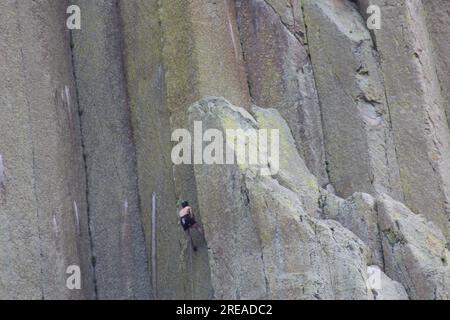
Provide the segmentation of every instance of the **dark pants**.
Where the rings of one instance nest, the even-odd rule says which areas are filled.
[[[186,215],[180,218],[182,227],[185,231],[187,230],[194,225],[195,225],[196,222],[194,218],[189,215]]]

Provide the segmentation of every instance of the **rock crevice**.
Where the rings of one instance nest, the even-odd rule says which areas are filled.
[[[0,5],[0,275],[0,299],[8,299],[340,299],[449,299],[450,153],[450,76],[450,21],[448,0],[97,0],[3,0]],[[194,134],[194,121],[202,121],[203,132],[208,129],[278,130],[279,159],[269,157],[256,164],[176,164],[172,161],[173,133],[180,128]],[[193,233],[195,252],[179,224],[179,201],[188,199],[206,234]],[[80,266],[82,290],[70,290],[66,283],[68,266]],[[80,7],[81,29],[68,31],[66,23],[68,5]],[[368,30],[367,6],[376,5],[381,9],[381,30]],[[153,230],[151,212],[155,206],[157,229]],[[269,145],[278,139],[269,136]]]

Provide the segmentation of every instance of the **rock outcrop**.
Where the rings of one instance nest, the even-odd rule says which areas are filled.
[[[0,5],[0,248],[0,299],[450,299],[449,243],[450,239],[450,2],[446,0],[124,0],[3,0]],[[192,231],[196,252],[179,224],[180,200],[188,200],[205,234]],[[79,7],[81,29],[70,29],[67,19],[76,14]],[[377,11],[368,9],[379,8],[380,29],[368,22]]]
[[[274,129],[278,130],[279,136],[279,163],[275,165],[270,163],[271,167],[277,166],[277,171],[273,173],[274,177],[278,180],[280,184],[294,191],[301,199],[304,211],[311,216],[318,216],[318,199],[320,192],[319,185],[316,177],[310,173],[305,163],[296,150],[295,146],[295,142],[285,120],[281,116],[275,109],[264,109],[256,106],[252,106],[251,110],[257,122],[259,129],[269,131]]]
[[[222,138],[229,129],[242,129],[244,133],[251,130],[278,129],[280,157],[289,161],[280,163],[278,172],[270,176],[263,175],[261,169],[272,167],[271,160],[257,164],[243,163],[223,165],[219,163],[207,165],[199,164],[194,166],[195,176],[199,193],[199,204],[205,229],[209,252],[212,284],[216,299],[257,299],[261,298],[286,299],[448,299],[450,275],[448,243],[441,231],[423,217],[415,215],[401,203],[384,194],[374,198],[368,194],[356,193],[346,200],[320,189],[296,151],[294,140],[281,117],[275,109],[262,109],[253,105],[250,113],[231,104],[222,98],[208,97],[190,107],[191,129],[194,133],[194,123],[202,121],[204,131],[215,129],[214,143],[216,153],[234,143]],[[375,273],[379,278],[377,287],[371,287],[369,274]],[[250,153],[252,140],[247,140],[246,147]],[[232,181],[225,189],[220,181]],[[250,267],[253,272],[247,272]]]
[[[311,178],[309,171],[302,176],[297,174],[304,170],[302,162],[290,162],[280,166],[280,181],[275,177],[262,176],[259,171],[269,163],[256,165],[195,165],[195,175],[199,193],[199,203],[210,253],[211,279],[216,299],[223,299],[366,299],[371,297],[366,284],[367,249],[361,240],[334,220],[322,221],[307,214],[304,209],[310,204],[299,196],[302,186],[296,187],[295,183]],[[235,107],[222,98],[207,98],[190,107],[190,122],[202,121],[204,130],[217,129],[225,136],[226,130],[240,128],[244,130],[280,129],[280,157],[297,154],[290,131],[283,130],[283,126],[271,127],[280,118],[274,109],[270,117],[258,108],[251,109],[256,115],[256,120],[243,109]],[[227,181],[228,187],[224,189],[222,181]],[[316,206],[318,201],[317,181],[316,188]]]
[[[356,193],[344,201],[344,200],[325,191],[322,191],[322,198],[321,200],[323,217],[338,221],[344,226],[356,234],[371,250],[371,262],[376,265],[383,267],[384,263],[383,258],[381,239],[378,226],[378,215],[376,205],[376,199],[367,194],[361,193]]]
[[[288,123],[299,151],[311,171],[318,179],[320,185],[325,185],[329,182],[326,168],[323,135],[322,131],[320,107],[311,63],[306,46],[305,29],[300,1],[276,0],[269,1],[259,0],[245,0],[236,2],[238,14],[238,22],[247,70],[250,93],[255,104],[262,106],[276,108]]]
[[[404,287],[400,283],[389,278],[379,267],[375,265],[376,266],[368,266],[368,272],[369,276],[372,275],[376,276],[373,286],[369,285],[373,292],[375,300],[408,300],[408,295]]]
[[[450,269],[449,262],[450,258],[449,245],[442,233],[433,223],[428,221],[422,216],[414,214],[402,204],[393,200],[387,196],[382,196],[377,201],[379,216],[379,222],[385,260],[385,270],[389,276],[403,284],[409,295],[413,299],[441,299],[446,300],[450,299],[449,289],[450,285]]]

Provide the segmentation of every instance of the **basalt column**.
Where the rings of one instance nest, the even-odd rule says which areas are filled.
[[[71,63],[69,32],[66,27],[65,14],[68,5],[66,1],[6,1],[0,3],[0,71],[2,75],[0,84],[0,299],[90,299],[94,297],[93,282],[86,204],[85,174],[82,153],[76,94]],[[81,290],[70,290],[66,285],[66,271],[69,266],[79,266],[81,271]]]
[[[324,186],[329,182],[326,170],[320,107],[312,67],[307,50],[301,5],[299,0],[245,0],[236,2],[238,17],[238,22],[247,70],[250,92],[255,104],[264,107],[276,108],[287,121],[292,132],[298,149],[312,173],[317,176],[320,184]]]
[[[92,242],[95,259],[95,270],[98,299],[145,299],[151,296],[149,268],[141,219],[143,213],[140,209],[136,165],[135,152],[122,58],[122,35],[118,9],[115,1],[111,0],[94,1],[86,0],[78,0],[72,2],[80,7],[82,18],[82,29],[72,31],[73,43],[73,57],[78,93],[84,151],[87,171],[87,185]]]
[[[187,106],[206,95],[220,95],[242,105],[248,105],[250,101],[240,45],[233,1],[201,1],[169,0],[157,2],[141,1],[120,1],[125,33],[127,77],[137,146],[140,193],[144,212],[149,212],[151,193],[156,190],[159,194],[158,219],[158,283],[158,298],[188,297],[193,298],[207,298],[212,296],[207,246],[196,234],[193,240],[199,244],[199,249],[194,255],[178,223],[177,200],[189,200],[199,218],[201,214],[198,207],[196,185],[191,164],[174,166],[171,159],[171,135],[173,130],[187,127]]]
[[[450,135],[444,107],[446,99],[441,96],[443,83],[439,83],[439,76],[442,72],[437,73],[433,44],[428,33],[425,10],[422,1],[414,0],[389,1],[384,0],[363,2],[362,10],[370,3],[377,5],[381,8],[382,28],[374,32],[376,43],[380,53],[386,89],[400,170],[402,187],[405,197],[405,203],[413,212],[423,214],[440,227],[448,239],[450,191]]]
[[[307,36],[321,105],[326,151],[330,181],[336,190],[337,194],[345,198],[350,196],[355,192],[363,192],[373,194],[387,193],[398,199],[403,197],[400,186],[399,173],[391,129],[388,105],[385,96],[383,79],[376,50],[365,21],[359,13],[355,4],[350,1],[304,0],[304,7]]]
[[[156,272],[157,282],[157,287],[153,289],[155,298],[166,299],[176,299],[190,297],[191,282],[186,273],[187,261],[183,255],[184,235],[179,231],[176,202],[171,159],[170,154],[170,137],[171,133],[168,113],[165,100],[165,70],[162,58],[162,33],[159,21],[159,6],[157,1],[140,1],[120,1],[119,5],[124,33],[124,46],[125,68],[134,139],[136,144],[137,168],[140,200],[145,233],[147,250],[150,257],[152,235],[158,239],[157,252],[157,268]],[[151,234],[152,193],[156,192],[157,204],[157,219],[158,231],[156,235]]]
[[[423,1],[425,10],[426,10],[427,24],[429,35],[433,43],[434,48],[433,52],[436,64],[436,68],[442,94],[446,100],[445,107],[448,121],[450,124],[450,53],[450,1],[446,0],[441,0],[429,1]]]

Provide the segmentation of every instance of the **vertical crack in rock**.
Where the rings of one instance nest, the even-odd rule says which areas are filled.
[[[187,299],[450,299],[450,93],[450,2],[446,0],[247,0],[197,1],[179,0],[29,1],[0,1],[0,54],[8,62],[0,65],[0,208],[0,298],[11,299]],[[173,165],[171,155],[173,130],[184,128],[193,132],[194,121],[203,121],[203,134],[206,129],[278,129],[279,162],[272,157],[256,165]],[[179,225],[176,202],[188,199],[204,229],[205,239],[194,231],[195,253]],[[67,4],[81,7],[82,29],[70,31],[65,26]],[[82,272],[82,291],[66,288],[66,267],[79,264]],[[382,30],[368,30],[366,9],[370,3],[381,8]],[[153,192],[157,192],[157,234],[152,234],[150,216]],[[157,237],[157,266],[155,271],[149,264],[152,236]],[[380,275],[381,288],[374,288],[368,281],[374,273]],[[151,285],[150,274],[157,276],[157,288]],[[278,171],[271,176],[261,174],[276,167]]]
[[[314,68],[314,72],[321,103],[322,117],[329,173],[331,182],[340,196],[347,197],[356,192],[364,192],[372,194],[388,193],[401,200],[402,198],[399,175],[393,142],[385,137],[391,135],[386,101],[384,99],[384,85],[371,38],[363,19],[352,3],[343,0],[338,7],[334,2],[304,0],[305,21],[308,26],[308,42]]]
[[[431,6],[420,1],[406,0],[399,1],[387,6],[383,0],[375,0],[370,2],[381,7],[383,28],[374,31],[378,48],[381,58],[381,64],[389,107],[402,187],[406,204],[415,212],[424,214],[442,228],[445,235],[449,237],[449,223],[448,219],[450,192],[450,136],[445,114],[445,98],[442,94],[439,77],[436,73],[436,52],[433,41],[437,35],[434,31],[431,37],[428,29],[432,21],[427,20],[426,12]],[[363,8],[367,8],[368,1],[361,1]]]
[[[309,61],[311,62],[311,67],[313,80],[317,87],[316,73],[314,65],[311,61],[311,52],[309,46],[309,31],[308,22],[305,11],[304,4],[304,0],[300,0],[301,10],[301,17],[302,17],[305,29],[304,37]],[[322,131],[322,139],[326,139],[323,130],[325,124],[323,108],[323,103],[321,97],[317,92],[317,97],[318,105],[320,120],[320,124]],[[325,164],[325,173],[329,183],[330,171],[330,167],[327,154],[324,148],[324,156],[323,156]],[[321,147],[325,148],[325,142],[324,140]],[[326,186],[331,186],[334,190],[334,188],[330,183]]]
[[[264,107],[277,109],[287,121],[295,139],[296,147],[302,155],[311,171],[318,177],[320,185],[328,185],[319,100],[316,89],[313,72],[307,50],[299,34],[302,24],[301,12],[294,11],[297,15],[293,17],[292,4],[285,0],[251,0],[251,1],[237,1],[238,22],[251,93],[254,103]]]
[[[383,234],[381,230],[380,221],[380,215],[377,201],[375,201],[374,207],[376,223],[377,233],[377,240],[379,244],[379,247],[381,251],[381,265],[382,271],[386,273],[386,260],[384,252],[385,252],[385,248],[383,242]]]
[[[388,181],[389,185],[393,185],[396,190],[397,188],[397,194],[394,193],[398,200],[403,200],[404,198],[403,192],[400,185],[400,174],[396,157],[397,153],[395,142],[395,138],[392,133],[392,128],[391,113],[386,91],[384,75],[381,71],[379,76],[380,76],[382,84],[382,90],[384,94],[380,96],[384,99],[386,112],[385,118],[387,129],[384,133],[384,144],[389,147],[385,147],[385,164],[387,168],[392,168],[394,177],[389,176]],[[357,5],[358,11],[362,18],[366,22],[365,26],[370,35],[371,41],[373,48],[373,53],[378,70],[381,70],[381,58],[377,46],[375,32],[367,27],[367,23],[369,16],[366,9],[367,7],[367,0],[353,0],[351,1]],[[366,102],[372,103],[380,103],[376,101],[373,102],[364,95]],[[357,72],[361,74],[362,66]],[[363,74],[369,75],[368,72]],[[395,160],[394,164],[391,160]],[[394,154],[389,154],[391,152]]]
[[[210,274],[207,249],[202,239],[196,235],[194,241],[201,244],[192,260],[193,272],[188,272],[191,265],[188,255],[183,254],[183,248],[178,243],[185,243],[186,239],[178,223],[176,200],[184,199],[189,200],[198,218],[201,219],[202,213],[197,205],[196,183],[191,166],[173,166],[170,155],[172,144],[170,140],[172,131],[186,127],[185,110],[189,104],[199,98],[200,92],[220,92],[240,101],[245,94],[241,92],[241,78],[237,74],[235,47],[229,34],[229,17],[217,14],[225,9],[225,2],[208,3],[208,13],[203,10],[201,4],[170,0],[157,2],[140,1],[136,2],[120,1],[120,10],[124,25],[126,60],[127,88],[129,93],[133,127],[137,149],[138,178],[143,212],[150,212],[150,201],[152,192],[157,191],[160,201],[158,201],[158,282],[165,285],[158,288],[158,298],[167,299],[178,299],[188,296],[199,298],[211,298]],[[144,224],[147,235],[151,234],[149,218],[144,214]],[[226,60],[230,68],[221,68],[217,61]],[[202,64],[197,58],[202,55]],[[218,31],[211,34],[211,28]],[[195,293],[191,290],[193,283]],[[178,241],[173,241],[174,235]]]
[[[86,158],[86,150],[84,142],[84,132],[83,123],[81,120],[79,123],[80,136],[80,140],[82,152],[83,162],[84,169],[86,173],[85,176],[85,180],[86,206],[89,243],[91,256],[89,262],[92,267],[93,279],[93,286],[94,300],[98,297],[97,281],[96,272],[96,260],[95,249],[93,244],[92,235],[92,227],[90,207],[89,194],[89,181],[88,168]],[[72,68],[72,72],[75,82],[78,83],[75,67],[74,53],[73,30],[70,33],[70,49]],[[82,104],[80,104],[78,84],[75,87],[75,98],[77,101],[79,117],[81,118],[83,112],[82,109]],[[74,200],[74,207],[76,206],[76,202]]]
[[[242,59],[245,70],[245,77],[250,98],[250,102],[254,103],[255,101],[252,91],[252,85],[249,76],[248,64],[246,54],[246,50],[244,49],[243,32],[241,29],[241,24],[239,21],[239,12],[241,4],[241,2],[236,0],[235,5],[235,14],[236,12],[235,18],[237,22],[237,28],[240,45],[242,49]]]
[[[73,46],[72,50],[73,64],[75,70],[81,116],[82,141],[86,170],[87,195],[89,203],[89,214],[92,247],[95,251],[96,284],[98,299],[148,299],[151,295],[149,268],[144,233],[142,233],[142,216],[141,207],[139,203],[135,148],[124,68],[124,53],[122,28],[118,0],[99,2],[81,0],[72,1],[80,6],[84,14],[84,29],[72,31]],[[124,259],[129,260],[124,269]],[[103,85],[107,78],[108,86]]]
[[[129,114],[127,121],[132,134],[131,135],[131,140],[134,147],[133,150],[133,156],[130,164],[136,171],[135,171],[137,182],[136,190],[137,204],[139,213],[138,222],[140,226],[137,232],[142,234],[144,241],[144,249],[145,253],[143,259],[145,267],[148,271],[148,275],[150,278],[152,270],[150,268],[150,256],[149,251],[145,245],[147,242],[147,235],[145,231],[144,219],[145,213],[142,209],[141,194],[139,191],[138,175],[137,170],[138,166],[137,161],[136,138],[134,134],[134,129],[132,120],[132,116],[130,104],[130,99],[128,87],[126,87],[125,92],[126,110]],[[121,72],[124,82],[127,83],[126,61],[126,50],[124,22],[123,17],[120,12],[120,0],[115,0],[116,14],[116,18],[118,22],[120,33],[119,47],[121,60]],[[157,298],[155,292],[152,287],[151,298]],[[159,14],[158,16],[158,22],[160,25]],[[127,210],[128,208],[128,201],[126,201]],[[159,0],[158,5],[159,7]]]
[[[242,109],[234,107],[222,98],[208,97],[190,107],[190,122],[203,119],[205,128],[240,128],[244,130],[254,128],[280,128],[280,160],[280,171],[277,177],[266,177],[259,175],[258,168],[245,165],[223,166],[194,166],[199,190],[199,203],[205,215],[205,228],[208,244],[212,249],[210,257],[213,284],[217,298],[236,298],[238,292],[240,298],[256,298],[260,297],[294,299],[345,299],[349,295],[363,299],[372,298],[365,285],[367,249],[359,239],[336,222],[320,220],[312,217],[306,211],[316,207],[319,196],[317,182],[309,181],[314,178],[307,170],[296,150],[294,141],[287,125],[275,110],[252,107],[255,120]],[[234,190],[241,187],[236,179],[227,179],[237,174],[242,174],[250,201],[236,200]],[[233,199],[231,208],[217,207],[224,201],[228,203],[228,198]],[[217,181],[235,181],[224,188]],[[232,244],[223,240],[233,238]],[[253,269],[252,273],[244,272],[249,268]],[[227,222],[224,228],[224,215]],[[217,202],[218,197],[223,200]]]
[[[261,0],[269,7],[270,7],[274,14],[279,17],[279,22],[284,26],[286,31],[292,35],[293,37],[297,39],[301,46],[305,44],[301,41],[300,35],[295,32],[296,22],[296,18],[293,10],[294,9],[290,10],[292,15],[292,25],[288,25],[279,12],[275,9],[274,4],[276,3],[280,3],[281,4],[286,1],[270,0]],[[289,3],[290,7],[293,4],[290,2],[286,2],[286,4]]]
[[[84,235],[86,224],[86,204],[84,196],[84,174],[79,137],[78,116],[73,112],[77,107],[74,101],[68,101],[66,93],[74,90],[74,82],[71,65],[68,31],[64,23],[66,4],[62,2],[52,3],[48,1],[37,2],[17,1],[18,18],[28,23],[21,25],[23,72],[26,76],[26,85],[17,89],[25,91],[28,97],[29,129],[32,158],[32,165],[37,212],[38,216],[35,225],[39,226],[39,241],[42,257],[43,280],[41,281],[45,299],[92,298],[92,269],[86,264],[89,253],[88,237]],[[67,265],[78,264],[82,271],[82,280],[84,284],[82,290],[70,290],[65,286]],[[55,246],[55,236],[53,222],[53,212],[64,217],[61,226],[64,236],[61,247]],[[82,237],[76,237],[75,225],[73,201],[77,200]],[[20,242],[27,240],[27,254],[33,253],[35,242],[21,232],[15,245],[19,247]],[[28,215],[23,215],[18,222],[23,229],[27,230],[30,219]],[[24,195],[26,188],[22,180],[15,191]],[[26,206],[27,202],[19,203],[19,208]],[[64,259],[58,258],[64,252]],[[15,176],[21,173],[17,170]]]

